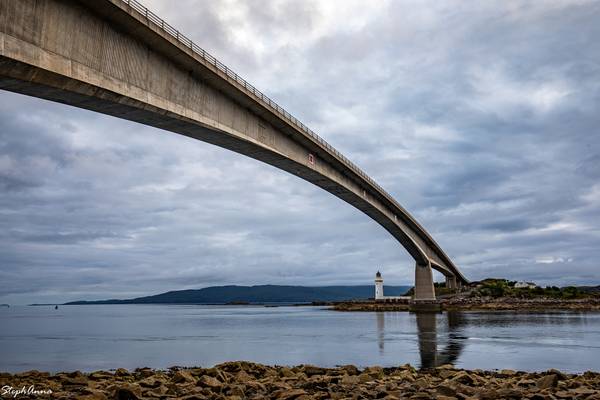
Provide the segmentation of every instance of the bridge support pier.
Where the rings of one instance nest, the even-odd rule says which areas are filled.
[[[415,267],[415,292],[414,299],[415,301],[424,300],[436,300],[434,287],[431,264],[429,262],[426,264],[421,264],[417,263]]]
[[[446,288],[451,289],[458,289],[456,277],[454,276],[445,276],[446,281],[445,284]]]

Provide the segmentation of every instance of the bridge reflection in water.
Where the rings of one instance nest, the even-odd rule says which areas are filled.
[[[467,325],[467,319],[463,312],[451,311],[443,314],[429,312],[415,313],[420,361],[420,368],[432,368],[446,364],[454,364],[459,357],[464,347],[466,338],[462,333],[462,328]],[[378,345],[380,355],[384,355],[385,343],[385,325],[386,313],[389,318],[394,313],[377,312],[376,314]],[[438,318],[444,325],[438,327]]]

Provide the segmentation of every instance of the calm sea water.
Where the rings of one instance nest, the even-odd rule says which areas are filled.
[[[316,307],[209,306],[153,305],[95,305],[89,306],[34,307],[0,308],[0,371],[16,372],[32,369],[51,371],[92,370],[124,367],[129,369],[140,367],[167,368],[171,366],[210,366],[224,361],[246,360],[270,364],[289,365],[308,363],[324,366],[333,366],[343,364],[392,366],[407,363],[417,366],[429,367],[450,362],[461,368],[540,370],[555,368],[572,372],[600,369],[600,313],[443,313],[439,314],[385,313],[356,313],[336,312]]]

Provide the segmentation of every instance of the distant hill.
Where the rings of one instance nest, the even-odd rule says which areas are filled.
[[[596,294],[600,294],[600,285],[596,286],[579,286],[576,288],[583,292],[588,293]]]
[[[263,285],[255,286],[232,286],[219,286],[196,289],[172,291],[156,295],[129,299],[116,299],[89,301],[77,301],[66,303],[65,305],[104,304],[216,304],[239,303],[295,303],[341,301],[355,299],[368,299],[374,296],[374,285],[356,286],[328,286],[318,287],[296,286]],[[385,286],[385,295],[403,295],[411,286]]]

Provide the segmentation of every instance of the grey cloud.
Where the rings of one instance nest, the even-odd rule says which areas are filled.
[[[457,2],[408,3],[395,2],[368,9],[340,3],[350,14],[328,15],[320,2],[292,1],[238,4],[235,14],[218,2],[187,0],[175,9],[166,2],[149,1],[152,9],[272,97],[361,166],[413,213],[472,280],[494,275],[537,281],[543,284],[598,284],[600,197],[600,146],[598,102],[600,95],[599,3],[593,2],[554,3],[520,2],[468,4]],[[214,284],[366,284],[375,269],[381,269],[389,283],[412,284],[412,259],[381,227],[336,198],[292,176],[227,151],[166,132],[80,110],[8,93],[0,93],[0,302],[64,301],[82,298],[125,297]]]

